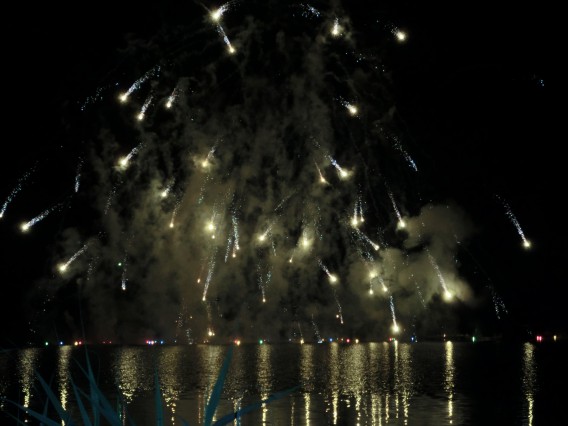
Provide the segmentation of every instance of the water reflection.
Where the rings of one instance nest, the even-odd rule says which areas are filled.
[[[22,350],[19,359],[19,363],[18,367],[20,388],[23,395],[23,407],[30,407],[30,403],[32,398],[32,390],[34,386],[35,376],[35,372],[37,368],[37,364],[40,353],[40,349],[36,348],[28,348]]]
[[[411,368],[412,360],[411,351],[413,347],[409,344],[401,344],[395,342],[395,387],[396,399],[397,403],[396,407],[396,416],[398,419],[398,404],[401,399],[402,403],[404,424],[408,423],[410,400],[413,390],[413,383],[414,381]]]
[[[183,379],[181,376],[181,366],[183,359],[183,347],[175,347],[168,350],[160,350],[158,360],[158,375],[162,392],[162,396],[166,406],[171,411],[171,423],[175,425],[177,404],[180,398],[183,387]]]
[[[454,344],[450,341],[445,342],[445,369],[444,388],[447,394],[448,402],[448,412],[449,424],[453,423],[453,410],[454,388],[454,375],[455,371],[454,362]]]
[[[340,382],[339,384],[340,369],[338,351],[340,347],[336,344],[330,346],[329,351],[328,361],[327,363],[328,367],[329,387],[331,391],[331,398],[332,414],[333,424],[336,425],[337,423],[339,400],[339,390]]]
[[[523,349],[523,367],[522,372],[523,376],[522,380],[524,396],[526,401],[526,418],[528,426],[532,426],[533,422],[534,399],[536,387],[536,375],[535,352],[535,346],[531,343],[525,343]]]
[[[279,391],[300,385],[299,390],[284,398],[262,405],[231,425],[259,424],[330,425],[361,425],[456,424],[469,418],[488,417],[502,419],[504,424],[538,424],[540,411],[535,410],[535,399],[545,391],[547,369],[537,370],[537,350],[554,350],[529,343],[514,347],[514,352],[496,351],[502,347],[454,342],[419,344],[393,342],[361,344],[248,345],[236,346],[214,420],[264,399]],[[102,349],[94,366],[100,376],[103,393],[113,402],[119,390],[125,403],[118,406],[125,426],[132,420],[138,424],[150,424],[154,419],[154,373],[157,369],[164,406],[164,426],[181,426],[185,424],[203,424],[206,406],[227,354],[227,346],[193,345],[170,347],[115,347]],[[45,393],[36,387],[35,373],[41,366],[41,375],[55,377],[53,390],[64,408],[75,415],[79,415],[72,389],[73,346],[50,349],[22,349],[14,356],[0,356],[0,392],[25,406],[42,411],[45,400]],[[477,372],[486,373],[504,352],[507,363],[482,377]],[[542,398],[538,400],[539,409],[551,411],[551,402]],[[88,391],[88,381],[79,373],[79,387]],[[3,411],[15,410],[14,405],[3,403]],[[493,398],[493,395],[512,395],[507,399]],[[520,381],[522,398],[518,398],[520,388],[512,386]],[[522,368],[510,358],[513,353]]]
[[[209,396],[212,392],[214,386],[217,380],[218,375],[221,370],[225,355],[226,347],[220,346],[205,345],[199,347],[199,361],[196,367],[200,373],[204,386],[204,391],[198,393],[198,422],[203,423],[205,416],[204,410],[207,404]],[[216,417],[212,418],[215,422]]]
[[[117,349],[115,360],[113,363],[113,371],[117,384],[118,388],[127,404],[133,400],[137,393],[142,390],[151,390],[153,386],[152,375],[153,370],[150,365],[147,365],[143,347],[122,347]]]
[[[71,357],[72,350],[72,346],[63,346],[58,348],[57,371],[57,379],[59,391],[59,398],[62,408],[65,409],[67,408],[68,400],[68,395],[70,382],[69,377],[69,365]],[[64,421],[62,421],[62,425],[66,425]]]
[[[272,387],[274,382],[273,378],[271,360],[271,352],[273,348],[271,345],[259,345],[257,348],[257,358],[256,362],[257,366],[257,374],[256,378],[257,382],[257,386],[262,400],[267,399],[273,389]],[[268,412],[267,404],[262,404],[261,411],[262,409],[262,424],[266,424],[267,420]]]
[[[300,374],[302,387],[304,392],[303,394],[305,418],[305,422],[306,426],[310,426],[310,415],[311,411],[310,402],[310,395],[315,389],[315,370],[314,359],[315,349],[313,345],[307,345],[301,345],[300,360]]]

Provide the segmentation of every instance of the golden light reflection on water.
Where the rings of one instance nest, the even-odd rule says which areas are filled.
[[[114,373],[114,377],[116,378],[118,387],[122,394],[127,404],[132,401],[138,391],[152,389],[153,385],[153,378],[152,374],[154,370],[151,365],[147,365],[144,353],[144,348],[138,347],[123,347],[118,349],[115,361],[113,365]]]
[[[57,371],[58,384],[59,392],[59,398],[62,408],[67,409],[69,386],[69,365],[71,357],[72,350],[72,346],[63,346],[58,348]],[[65,425],[65,421],[62,421],[61,425]]]
[[[453,423],[453,409],[454,387],[455,387],[454,380],[455,369],[454,364],[454,344],[450,341],[445,342],[445,369],[444,388],[447,394],[448,402],[448,412],[449,424]]]
[[[199,423],[203,423],[205,416],[204,410],[208,401],[208,397],[211,393],[223,364],[226,354],[227,348],[223,346],[204,345],[199,347],[203,349],[198,352],[200,356],[199,360],[195,368],[202,373],[202,379],[205,383],[205,392],[199,392],[198,397],[198,419]],[[216,416],[214,416],[212,420],[216,421]]]
[[[272,389],[273,380],[273,376],[271,358],[273,347],[270,345],[259,345],[257,348],[257,384],[262,400],[264,400],[268,398]],[[267,404],[262,404],[262,424],[267,424],[268,408]]]
[[[305,422],[306,426],[310,425],[310,395],[314,390],[315,377],[314,376],[315,369],[314,362],[314,356],[315,350],[313,345],[307,345],[301,345],[300,354],[300,372],[301,382],[304,392],[303,396],[304,402]]]
[[[464,353],[478,346],[448,342],[423,345],[397,342],[360,344],[308,344],[284,347],[272,344],[235,346],[217,415],[222,416],[269,397],[275,392],[296,384],[302,385],[300,389],[284,399],[264,404],[242,418],[243,424],[265,424],[330,425],[356,424],[376,426],[418,424],[424,416],[429,417],[430,424],[458,424],[469,404],[468,395],[461,393],[461,381],[456,381],[457,371],[464,371]],[[118,347],[112,349],[110,380],[116,383],[126,402],[121,409],[137,422],[153,412],[154,371],[157,366],[164,403],[164,425],[183,426],[183,419],[191,420],[191,424],[203,424],[204,411],[227,354],[227,346],[195,345],[189,349],[183,346],[158,348],[136,347]],[[516,401],[518,407],[505,407],[516,410],[516,418],[531,426],[539,420],[534,411],[537,380],[537,345],[527,343],[515,352],[517,357],[522,356],[522,369],[515,369],[514,380],[522,379],[521,396]],[[10,369],[3,369],[0,357],[0,372],[14,371],[13,380],[19,384],[19,400],[22,404],[36,406],[38,397],[45,397],[36,387],[35,371],[44,363],[40,349],[22,349]],[[55,392],[64,407],[76,412],[70,374],[72,347],[56,348]],[[432,397],[430,391],[444,398]],[[123,415],[124,425],[129,424]]]
[[[364,346],[360,345],[354,345],[341,348],[340,366],[342,386],[342,394],[346,394],[355,399],[355,410],[357,418],[357,422],[361,421],[362,399],[367,387],[368,371],[367,358]],[[349,405],[349,400],[346,401]]]
[[[536,374],[535,351],[535,346],[531,343],[525,343],[523,349],[523,368],[522,373],[523,377],[522,380],[524,396],[526,401],[526,408],[528,425],[532,426],[534,418],[534,404],[536,385]]]
[[[35,372],[37,368],[38,359],[41,350],[37,348],[28,348],[22,350],[20,353],[18,369],[20,376],[19,375],[20,388],[23,394],[23,407],[29,407],[32,396],[32,390],[34,386],[35,376]]]
[[[408,423],[410,407],[410,401],[412,393],[414,379],[412,369],[412,346],[409,344],[401,344],[395,342],[396,353],[395,358],[395,370],[394,375],[397,410],[396,412],[398,417],[398,409],[399,401],[401,401],[404,421],[404,425]]]
[[[327,364],[328,366],[329,387],[331,392],[331,404],[333,424],[336,425],[338,417],[339,396],[340,380],[340,373],[341,367],[339,361],[339,354],[338,356],[339,347],[336,343],[330,346]]]
[[[160,351],[158,361],[158,374],[160,381],[160,385],[163,399],[167,408],[171,410],[171,420],[172,424],[176,424],[176,412],[177,404],[180,398],[183,387],[182,378],[180,373],[183,356],[183,347],[174,347],[166,351],[164,350]]]

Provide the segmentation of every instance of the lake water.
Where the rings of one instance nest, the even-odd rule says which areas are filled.
[[[535,343],[467,342],[446,342],[410,343],[390,342],[386,343],[332,344],[246,344],[235,346],[215,419],[268,397],[273,393],[300,386],[290,394],[261,406],[229,424],[255,425],[568,425],[566,371],[568,348],[566,342]],[[203,425],[207,401],[230,346],[191,345],[187,346],[89,346],[89,356],[101,390],[122,416],[124,424],[155,425],[154,372],[159,376],[165,425],[183,425],[182,418],[190,425]],[[6,351],[0,354],[0,394],[42,412],[45,394],[34,377],[36,371],[47,380],[64,407],[82,424],[73,393],[72,380],[88,393],[87,380],[78,365],[85,366],[85,347],[63,346],[55,348],[31,348]],[[0,424],[18,424],[5,413],[17,414],[10,402],[1,402]],[[118,391],[123,395],[124,404],[119,404]],[[28,416],[28,424],[38,424]]]

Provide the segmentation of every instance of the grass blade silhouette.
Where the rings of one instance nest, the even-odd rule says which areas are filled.
[[[296,386],[289,389],[275,393],[266,399],[249,405],[232,413],[228,414],[224,416],[213,424],[213,426],[219,426],[228,424],[248,413],[258,409],[262,407],[262,405],[282,398],[292,393],[297,390],[301,386]]]
[[[204,426],[211,426],[213,417],[217,408],[220,398],[225,379],[228,372],[229,365],[232,357],[233,347],[234,346],[230,345],[227,354],[225,358],[221,369],[218,376],[212,392],[206,407],[205,412]]]

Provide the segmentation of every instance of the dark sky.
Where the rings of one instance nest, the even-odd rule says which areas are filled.
[[[143,336],[179,337],[180,333],[199,340],[212,328],[220,336],[312,337],[316,334],[382,336],[389,333],[393,310],[405,333],[450,331],[491,333],[510,328],[556,331],[566,329],[563,262],[567,257],[563,219],[563,152],[559,121],[560,84],[557,12],[547,5],[494,6],[493,2],[441,4],[402,2],[365,6],[371,2],[272,4],[242,1],[230,3],[220,23],[238,51],[230,56],[220,33],[202,5],[163,3],[146,8],[134,3],[117,8],[99,3],[75,11],[52,5],[18,11],[2,31],[9,47],[5,53],[5,136],[0,168],[0,207],[7,204],[0,226],[4,296],[1,303],[4,342],[77,337],[80,305],[91,337],[135,341]],[[303,235],[317,242],[294,270],[287,269],[286,262]],[[235,266],[226,260],[238,230],[244,252]],[[365,211],[365,226],[349,230],[348,219],[359,206]],[[163,102],[175,87],[179,92],[171,116],[163,113]],[[346,184],[335,175],[334,161],[354,172]],[[215,222],[215,244],[198,231],[207,221]],[[136,164],[121,172],[115,162],[130,152]],[[77,259],[63,277],[55,266],[79,252]],[[47,214],[24,235],[19,225],[43,212]],[[388,294],[364,297],[370,286],[389,285]],[[312,187],[318,169],[331,183],[324,189]],[[118,94],[134,87],[140,81],[126,107],[118,102]],[[170,185],[172,201],[156,200],[155,195]],[[138,123],[135,116],[152,95],[145,119]],[[443,303],[442,288],[452,287],[454,301]],[[382,281],[367,279],[372,264],[378,267]],[[341,277],[335,287],[326,282],[326,270]],[[397,213],[408,223],[407,231],[396,230]],[[329,34],[337,17],[342,33],[336,39]],[[211,289],[206,304],[201,301],[208,274]],[[170,231],[166,225],[176,214],[181,226]],[[357,117],[348,117],[347,103],[358,105]],[[364,247],[371,240],[382,246],[378,254]],[[209,152],[212,170],[199,169]],[[396,30],[408,33],[403,44],[396,41]],[[530,250],[522,249],[523,236],[533,244]],[[266,229],[267,243],[255,240]],[[73,190],[80,169],[80,191]]]

